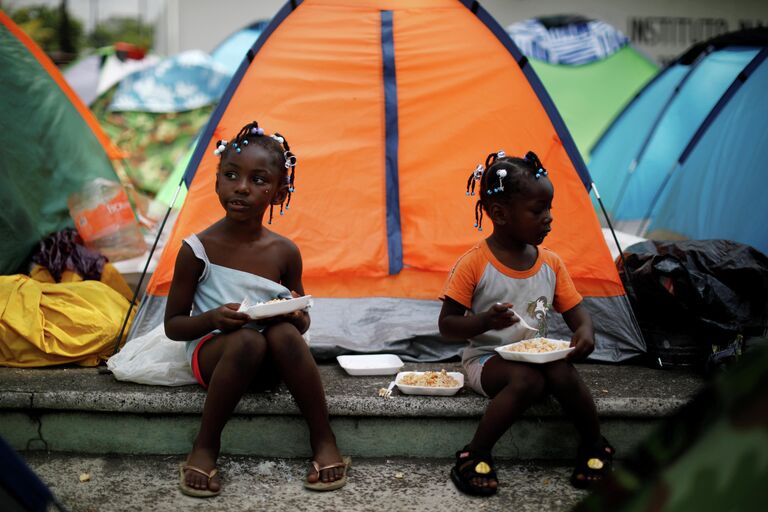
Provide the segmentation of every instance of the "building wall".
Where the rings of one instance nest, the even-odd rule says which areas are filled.
[[[481,4],[505,27],[515,22],[539,15],[576,14],[602,19],[625,33],[639,49],[661,64],[676,56],[694,43],[721,33],[758,25],[768,26],[768,0],[645,0],[641,3],[634,0],[480,0]],[[156,35],[156,52],[163,54],[171,54],[190,49],[201,49],[209,52],[221,41],[235,31],[257,20],[271,18],[285,2],[281,0],[166,0],[166,7],[159,18]]]

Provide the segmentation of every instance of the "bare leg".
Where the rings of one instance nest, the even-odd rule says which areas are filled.
[[[482,373],[482,386],[491,398],[474,436],[467,448],[472,451],[491,451],[494,445],[520,415],[532,404],[545,394],[545,380],[541,372],[530,365],[507,361],[498,356],[494,356],[485,363]],[[473,485],[480,487],[494,487],[498,484],[494,479],[480,478],[472,478]]]
[[[221,433],[233,410],[250,385],[263,361],[267,348],[266,340],[262,334],[252,329],[241,329],[230,333],[220,335],[209,341],[201,348],[198,356],[202,377],[208,384],[208,392],[203,411],[200,429],[186,463],[208,472],[214,468],[219,454]],[[214,477],[209,484],[205,476],[193,471],[186,471],[184,480],[190,487],[215,491],[221,487],[218,476]]]
[[[581,443],[591,445],[600,439],[600,429],[598,417],[595,405],[589,390],[576,369],[571,363],[562,360],[542,365],[542,371],[546,377],[547,389],[560,404],[566,414],[573,422],[581,439]]]
[[[577,458],[576,468],[572,476],[572,481],[576,479],[575,486],[580,487],[587,481],[592,482],[602,479],[603,473],[599,471],[589,471],[582,467],[580,460],[596,445],[601,446],[601,435],[599,421],[594,401],[588,388],[573,365],[565,361],[556,361],[542,366],[542,370],[546,376],[548,389],[558,401],[566,414],[573,422],[580,437],[580,443]],[[614,450],[607,444],[603,447],[606,453],[598,458],[604,460],[610,460]]]
[[[317,366],[304,339],[293,324],[282,322],[269,327],[266,332],[266,339],[272,357],[278,368],[278,372],[290,391],[307,423],[310,434],[310,442],[314,460],[322,467],[331,464],[341,462],[342,458],[336,445],[335,437],[330,426],[324,391]],[[318,479],[324,482],[331,482],[343,477],[344,468],[334,468],[322,471],[319,476],[312,468],[307,480],[315,483]]]

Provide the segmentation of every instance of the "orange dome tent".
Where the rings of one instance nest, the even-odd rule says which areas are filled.
[[[288,214],[277,218],[271,227],[298,243],[304,259],[304,285],[316,299],[310,331],[315,354],[330,355],[351,351],[370,352],[393,350],[415,358],[441,358],[456,354],[457,345],[436,344],[414,350],[405,339],[437,334],[438,294],[454,261],[485,234],[472,229],[474,200],[463,193],[468,174],[490,152],[500,149],[517,156],[533,149],[549,169],[555,188],[553,231],[545,244],[562,255],[599,328],[595,360],[620,361],[645,350],[590,200],[588,171],[549,96],[508,35],[477,2],[450,0],[307,0],[287,2],[251,48],[210,120],[186,172],[188,195],[149,286],[131,336],[146,332],[161,321],[180,240],[220,219],[224,215],[213,190],[217,159],[213,154],[215,140],[232,137],[243,125],[255,119],[269,133],[277,131],[285,135],[298,156],[295,193]]]

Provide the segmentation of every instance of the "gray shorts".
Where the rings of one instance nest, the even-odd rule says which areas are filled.
[[[467,377],[467,383],[474,391],[483,396],[488,397],[487,393],[483,390],[481,380],[482,371],[485,364],[488,360],[496,354],[494,353],[489,353],[475,358],[470,361],[468,361],[463,364]]]

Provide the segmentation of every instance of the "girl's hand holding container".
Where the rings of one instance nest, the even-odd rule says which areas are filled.
[[[233,303],[228,303],[207,312],[213,329],[217,329],[223,332],[230,332],[238,329],[250,321],[250,317],[244,313],[238,312],[239,304]]]
[[[585,358],[594,351],[595,344],[593,332],[591,328],[583,327],[577,329],[574,332],[572,337],[570,346],[575,347],[571,353],[567,355],[567,359],[572,360],[580,360]]]

